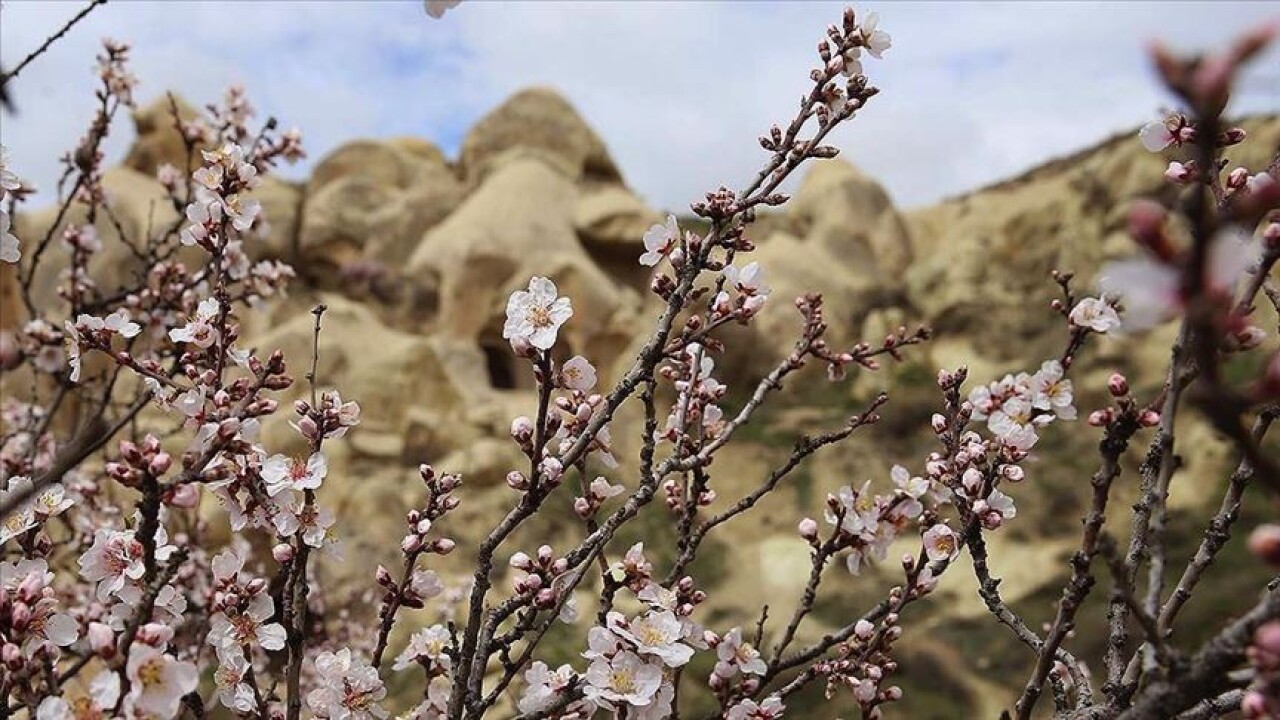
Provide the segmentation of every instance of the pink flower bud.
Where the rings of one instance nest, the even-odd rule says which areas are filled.
[[[1241,702],[1241,711],[1245,718],[1252,720],[1269,717],[1266,698],[1260,691],[1252,690],[1245,694]]]
[[[375,575],[378,584],[387,587],[394,587],[395,583],[389,570],[384,566],[380,564],[377,567]]]
[[[532,420],[526,416],[517,416],[512,422],[510,432],[511,436],[519,442],[523,443],[531,439],[534,431],[534,425]]]
[[[528,482],[523,473],[513,470],[506,475],[506,484],[513,489],[520,491],[525,491],[528,487]]]
[[[949,389],[954,383],[954,375],[949,370],[943,369],[939,369],[937,376],[937,385],[942,389]]]
[[[1110,423],[1114,417],[1114,410],[1109,408],[1092,412],[1087,419],[1088,424],[1095,427],[1102,427]]]
[[[42,598],[45,584],[43,573],[36,571],[32,571],[22,580],[17,589],[17,593],[18,599],[26,603],[34,603],[38,601]]]
[[[5,643],[2,649],[0,649],[0,658],[9,669],[16,672],[23,667],[24,661],[21,649],[18,645],[11,643]]]
[[[305,438],[309,440],[313,440],[317,438],[319,430],[316,423],[311,417],[307,416],[300,419],[297,426],[300,433]]]
[[[525,553],[521,551],[518,551],[511,556],[509,564],[514,568],[527,571],[532,568],[532,562],[530,557]]]
[[[406,535],[402,540],[401,545],[402,552],[407,554],[416,552],[421,549],[423,541],[420,535],[415,534]]]
[[[1280,658],[1280,622],[1276,621],[1272,621],[1263,625],[1256,630],[1253,640],[1253,644],[1256,649],[1275,657]]]
[[[1128,395],[1129,391],[1129,385],[1124,375],[1117,373],[1113,373],[1108,380],[1108,389],[1112,396],[1119,398]]]
[[[806,517],[799,522],[798,531],[801,537],[809,541],[813,541],[817,538],[818,530],[818,523],[812,518]]]
[[[168,643],[173,637],[174,629],[162,623],[151,622],[142,626],[136,636],[137,640],[147,645],[155,647],[161,647]]]
[[[156,476],[161,476],[169,470],[172,464],[172,456],[165,452],[158,452],[152,459],[148,465],[149,471]]]
[[[1249,173],[1247,169],[1243,167],[1237,167],[1228,174],[1226,181],[1227,188],[1238,189],[1244,186],[1249,177]]]
[[[856,623],[854,629],[855,634],[859,639],[866,640],[873,636],[875,625],[869,621],[860,618]]]
[[[1280,525],[1270,524],[1265,524],[1257,526],[1248,538],[1248,548],[1257,557],[1274,566],[1280,566]]]
[[[1138,419],[1140,424],[1145,427],[1153,427],[1159,425],[1161,418],[1160,413],[1154,410],[1148,409],[1141,412]]]
[[[16,602],[10,611],[10,621],[12,628],[20,633],[26,629],[32,618],[32,613],[28,604],[24,602]]]
[[[573,506],[574,511],[577,515],[585,519],[590,517],[594,511],[590,502],[585,498],[579,497],[574,500]]]
[[[931,418],[931,425],[935,433],[942,434],[947,428],[947,420],[941,413],[934,413]]]
[[[551,588],[544,588],[537,593],[535,600],[536,605],[543,608],[548,608],[555,605],[557,598],[557,594],[555,590]]]
[[[274,559],[281,564],[289,562],[293,559],[294,551],[293,547],[288,543],[278,543],[272,549],[272,554]]]
[[[445,555],[449,554],[455,549],[456,545],[455,541],[449,538],[438,538],[432,544],[432,549],[436,554]]]
[[[522,358],[533,358],[537,351],[528,338],[518,335],[510,339],[510,344],[515,355]]]
[[[91,650],[96,654],[104,659],[109,659],[116,654],[115,633],[108,625],[97,622],[90,622],[86,634]]]

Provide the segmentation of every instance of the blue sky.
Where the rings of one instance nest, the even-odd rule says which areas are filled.
[[[825,24],[839,20],[841,4],[813,2],[636,2],[510,3],[470,0],[437,21],[427,18],[420,2],[116,2],[99,9],[12,85],[21,115],[0,118],[0,141],[10,148],[13,169],[43,187],[52,187],[58,154],[73,146],[92,114],[93,57],[105,35],[134,44],[134,68],[144,103],[171,88],[196,104],[214,101],[229,82],[243,83],[258,108],[302,129],[313,161],[348,139],[420,135],[454,153],[469,126],[511,93],[533,84],[560,88],[604,138],[632,186],[655,206],[681,209],[718,184],[739,185],[763,159],[754,139],[774,121],[784,121],[805,86]],[[836,140],[847,158],[880,180],[901,205],[916,206],[1004,177],[1146,121],[1168,100],[1152,81],[1143,49],[1145,41],[1161,36],[1186,49],[1216,46],[1246,27],[1280,16],[1272,3],[859,3],[860,10],[876,10],[894,42],[882,61],[867,61],[867,73],[883,91]],[[0,9],[0,59],[8,68],[78,9],[80,4],[8,0]],[[1280,111],[1280,53],[1274,50],[1255,65],[1232,106],[1236,112]],[[132,135],[128,122],[120,124],[107,147],[113,160],[122,156]]]

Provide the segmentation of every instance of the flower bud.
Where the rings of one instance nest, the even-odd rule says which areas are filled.
[[[1141,412],[1138,419],[1140,424],[1145,427],[1153,427],[1159,425],[1161,418],[1160,413],[1154,410],[1148,409]]]
[[[0,649],[0,658],[9,669],[16,672],[22,668],[24,663],[21,649],[18,645],[11,643],[5,643],[2,649]]]
[[[856,623],[854,629],[855,634],[859,639],[866,640],[872,637],[875,629],[875,625],[866,619],[859,619]]]
[[[88,626],[86,636],[92,651],[103,659],[109,659],[115,655],[116,651],[115,636],[114,632],[108,625],[97,622],[91,622]]]
[[[510,558],[509,564],[514,568],[527,571],[532,568],[532,562],[530,557],[525,553],[521,551],[517,551]]]
[[[152,622],[143,625],[139,630],[136,636],[137,640],[147,645],[154,647],[161,647],[168,643],[173,637],[174,629],[162,623]]]
[[[808,541],[812,541],[816,540],[818,533],[818,523],[812,518],[806,517],[799,522],[798,527],[798,531],[801,537]]]
[[[510,339],[510,343],[515,356],[523,358],[531,358],[535,356],[537,350],[527,338],[521,335],[518,335]]]
[[[279,563],[283,564],[292,561],[294,554],[294,548],[288,543],[278,543],[272,549],[272,554],[274,559]]]
[[[420,550],[423,542],[422,537],[416,534],[409,534],[402,539],[401,546],[401,551],[407,554],[416,552]]]
[[[1248,548],[1255,556],[1273,566],[1280,566],[1280,525],[1270,524],[1262,524],[1255,528],[1248,538]]]
[[[16,602],[10,611],[10,623],[12,628],[16,631],[20,633],[26,629],[32,618],[32,613],[28,604],[24,602]]]
[[[1119,373],[1113,373],[1108,380],[1108,389],[1112,396],[1118,398],[1128,395],[1129,391],[1129,385],[1125,376]]]
[[[456,546],[456,542],[449,538],[439,538],[432,542],[432,551],[437,554],[446,555],[452,552]]]
[[[1241,702],[1241,711],[1245,718],[1252,720],[1257,719],[1264,718],[1269,716],[1266,698],[1262,693],[1256,690],[1252,690],[1245,694]]]
[[[1111,407],[1093,412],[1087,417],[1087,422],[1090,426],[1099,427],[1105,426],[1113,420],[1114,416],[1114,411]]]
[[[947,428],[947,420],[941,413],[934,413],[931,418],[931,425],[935,433],[942,434]]]
[[[395,583],[389,570],[381,564],[377,566],[375,577],[378,584],[387,587],[394,587]]]

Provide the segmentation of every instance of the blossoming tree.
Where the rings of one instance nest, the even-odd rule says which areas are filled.
[[[891,47],[875,16],[847,10],[818,43],[819,63],[793,120],[761,136],[766,163],[742,190],[717,189],[691,207],[710,229],[694,233],[673,217],[646,232],[640,264],[653,268],[649,289],[662,303],[633,364],[608,388],[587,356],[556,360],[560,328],[573,321],[574,305],[549,278],[535,277],[508,298],[503,336],[536,381],[536,404],[511,422],[510,437],[528,463],[507,473],[511,503],[477,546],[463,546],[448,536],[448,515],[468,500],[463,477],[422,465],[424,502],[405,511],[400,568],[372,572],[380,607],[373,631],[353,641],[313,600],[315,555],[333,549],[335,517],[324,493],[330,472],[324,448],[360,422],[361,407],[322,387],[319,343],[325,307],[314,308],[314,351],[301,359],[243,346],[238,317],[279,293],[294,273],[279,262],[251,262],[243,249],[263,231],[263,210],[248,194],[279,162],[301,158],[300,136],[269,121],[254,130],[247,98],[233,89],[209,121],[173,119],[186,142],[187,169],[164,166],[156,173],[182,217],[170,226],[121,240],[148,270],[120,292],[102,287],[89,270],[102,245],[93,221],[113,211],[102,187],[100,147],[119,109],[133,105],[127,46],[108,42],[99,61],[98,109],[85,136],[66,162],[59,217],[83,205],[90,221],[39,237],[15,238],[9,217],[31,189],[0,162],[0,261],[9,264],[26,323],[0,334],[0,366],[33,388],[5,398],[0,419],[0,712],[41,718],[206,716],[216,706],[237,717],[381,718],[390,715],[389,678],[414,671],[410,718],[676,718],[692,693],[713,697],[716,718],[762,720],[782,717],[795,694],[816,682],[868,718],[882,717],[899,698],[897,642],[911,627],[912,610],[962,565],[970,565],[991,618],[1026,646],[1026,688],[1008,703],[1010,717],[1031,718],[1047,688],[1058,716],[1077,718],[1215,717],[1241,708],[1248,717],[1280,716],[1280,590],[1271,582],[1251,611],[1230,619],[1200,648],[1175,647],[1170,637],[1181,609],[1208,573],[1237,518],[1247,484],[1280,490],[1276,461],[1259,444],[1280,410],[1280,360],[1273,356],[1249,386],[1233,387],[1221,371],[1224,355],[1257,348],[1266,334],[1252,323],[1260,297],[1280,306],[1269,275],[1280,254],[1280,158],[1261,172],[1227,168],[1226,150],[1245,138],[1220,118],[1235,71],[1270,39],[1266,31],[1245,36],[1223,54],[1183,60],[1156,49],[1156,68],[1186,108],[1142,129],[1139,140],[1152,152],[1185,145],[1195,157],[1170,163],[1166,177],[1184,190],[1175,208],[1141,202],[1131,212],[1130,231],[1147,256],[1105,268],[1102,295],[1078,297],[1070,273],[1057,273],[1063,349],[1033,370],[986,382],[961,367],[937,373],[938,406],[929,423],[938,449],[880,481],[845,487],[827,497],[822,518],[796,518],[796,541],[809,547],[810,573],[795,611],[781,622],[717,628],[698,611],[708,596],[691,568],[708,537],[783,486],[814,453],[878,422],[893,406],[883,393],[840,427],[803,439],[753,490],[718,503],[712,461],[801,367],[824,364],[832,382],[911,352],[930,332],[902,328],[873,343],[831,347],[821,296],[775,299],[752,252],[750,228],[758,213],[788,200],[777,188],[808,160],[836,155],[826,138],[876,97],[861,62]],[[1017,520],[1016,498],[1035,473],[1024,464],[1044,433],[1102,433],[1088,512],[1053,621],[1037,631],[1005,602],[988,565],[988,538]],[[1220,507],[1171,591],[1164,533],[1177,417],[1190,407],[1202,413],[1233,442],[1240,458]],[[1071,372],[1093,338],[1174,317],[1182,325],[1161,393],[1138,398],[1119,373],[1106,383],[1113,402],[1078,421]],[[766,303],[795,300],[796,344],[737,404],[716,376],[726,325],[750,324]],[[900,580],[869,608],[850,608],[841,628],[806,644],[800,640],[823,581],[853,583],[870,563],[898,568]],[[463,552],[475,569],[456,620],[417,628],[388,663],[392,632],[403,611],[439,601],[446,591],[431,558]],[[1103,530],[1122,453],[1153,428],[1127,547]],[[518,547],[516,529],[552,510],[547,499],[569,482],[582,531],[573,547]],[[1069,649],[1074,619],[1099,582],[1109,582],[1109,647],[1101,667],[1089,667]],[[310,394],[287,410],[309,451],[296,458],[264,446],[258,432],[301,365]],[[618,467],[609,426],[629,401],[644,411],[637,472],[617,484],[588,470],[593,462]],[[658,499],[668,509],[677,550],[670,562],[654,562],[642,544],[620,543],[619,531]],[[203,544],[192,517],[205,495],[220,504],[237,539],[225,548]],[[540,653],[550,629],[563,623],[578,631],[580,661],[552,668]],[[1249,541],[1260,562],[1280,563],[1280,527],[1262,526]],[[38,303],[32,282],[47,263],[58,263],[58,303]],[[164,438],[140,428],[144,413],[175,419],[176,432]],[[599,597],[595,617],[583,617],[574,598],[586,590]],[[517,573],[508,591],[493,582],[499,563]],[[701,653],[712,660],[712,672],[698,677],[690,664]],[[2,78],[5,84],[42,53],[47,44]],[[436,18],[457,2],[427,2]],[[890,560],[894,542],[914,549]]]

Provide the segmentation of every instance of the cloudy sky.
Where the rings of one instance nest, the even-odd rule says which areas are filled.
[[[738,187],[764,158],[754,139],[773,122],[785,120],[803,91],[826,23],[839,20],[840,4],[789,2],[501,2],[470,0],[437,21],[426,17],[421,2],[148,2],[116,0],[97,10],[11,84],[20,115],[0,117],[0,135],[17,173],[48,189],[56,176],[55,157],[74,145],[92,115],[93,59],[100,38],[107,36],[131,43],[143,103],[172,88],[196,104],[214,101],[229,83],[242,83],[258,108],[302,129],[313,161],[348,139],[411,134],[426,137],[453,154],[472,123],[514,91],[532,84],[557,86],[604,137],[632,186],[655,206],[679,209],[721,183]],[[1155,37],[1185,49],[1215,47],[1244,28],[1280,17],[1273,4],[1164,2],[976,4],[861,2],[859,8],[878,11],[894,42],[883,61],[868,61],[867,72],[883,92],[835,139],[847,158],[882,181],[901,206],[917,206],[1006,176],[1149,120],[1167,100],[1153,83],[1142,47]],[[11,68],[80,7],[78,3],[7,0],[0,9],[0,62]],[[1233,111],[1280,111],[1280,53],[1275,48],[1256,64],[1236,94]],[[128,121],[118,125],[107,148],[112,161],[121,158],[132,136]],[[285,173],[302,176],[305,166]]]

